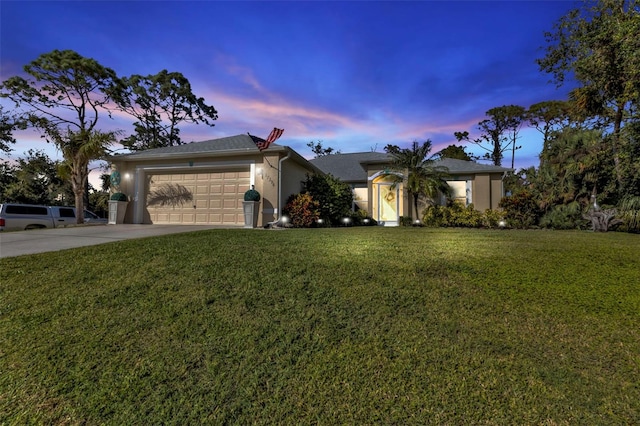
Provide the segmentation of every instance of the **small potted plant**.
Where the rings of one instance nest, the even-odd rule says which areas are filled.
[[[259,210],[259,203],[261,198],[259,192],[255,190],[255,186],[253,184],[250,189],[244,193],[244,198],[243,204],[244,220],[244,228],[254,228],[257,226]]]
[[[124,216],[125,216],[128,203],[128,197],[123,192],[117,192],[112,194],[109,201],[109,219],[108,224],[122,224],[124,221]]]

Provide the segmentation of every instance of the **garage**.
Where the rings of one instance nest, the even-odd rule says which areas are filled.
[[[242,203],[244,194],[250,187],[250,170],[246,168],[194,173],[151,174],[147,176],[148,184],[146,205],[149,216],[149,222],[157,224],[203,224],[240,225],[244,223]]]
[[[127,202],[123,223],[187,225],[192,224],[204,224],[245,227],[243,209],[244,193],[252,187],[261,194],[256,227],[277,220],[284,204],[289,196],[299,192],[307,175],[322,172],[289,147],[272,144],[266,149],[259,149],[253,137],[244,134],[203,141],[109,156],[113,176],[119,177],[112,181],[111,192],[124,194]]]

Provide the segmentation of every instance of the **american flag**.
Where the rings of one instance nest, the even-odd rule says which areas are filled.
[[[278,139],[283,133],[285,129],[274,128],[266,140],[256,136],[249,134],[249,135],[260,151],[267,149],[271,143]]]

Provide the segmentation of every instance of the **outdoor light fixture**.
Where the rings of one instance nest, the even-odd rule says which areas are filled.
[[[281,221],[284,225],[285,224],[288,222],[288,217],[284,216],[281,217]]]
[[[345,226],[349,226],[348,225],[350,222],[350,218],[346,217],[342,219],[343,222]]]
[[[500,220],[498,223],[498,226],[501,228],[505,228],[506,226],[506,222],[504,220]]]
[[[318,225],[319,224],[322,224],[323,222],[323,218],[322,220],[321,218],[317,220]]]
[[[370,223],[369,222],[369,219],[367,218],[366,218],[362,221],[366,224]]]
[[[130,178],[130,174],[128,173],[124,173],[123,177],[125,178],[123,179],[129,180]]]

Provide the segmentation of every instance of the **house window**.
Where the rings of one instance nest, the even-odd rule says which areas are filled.
[[[472,202],[471,191],[471,181],[451,181],[447,182],[451,189],[451,194],[450,199],[460,202],[464,205],[468,205]]]
[[[367,212],[369,211],[368,194],[368,188],[364,187],[365,188],[355,187],[353,190],[354,199],[354,203],[358,208]]]

